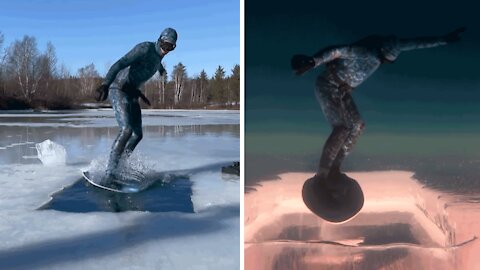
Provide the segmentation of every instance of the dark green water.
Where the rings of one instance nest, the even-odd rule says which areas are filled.
[[[480,191],[480,127],[479,123],[480,111],[473,102],[454,102],[446,103],[438,101],[395,101],[369,97],[358,92],[353,95],[366,123],[366,128],[353,151],[344,164],[344,171],[401,170],[415,171],[417,178],[428,186],[457,193],[476,193]],[[245,145],[246,167],[246,186],[251,186],[263,179],[271,179],[282,172],[303,171],[315,171],[323,145],[331,130],[324,118],[311,90],[311,96],[305,95],[294,97],[279,95],[275,98],[264,96],[255,96],[247,100]]]

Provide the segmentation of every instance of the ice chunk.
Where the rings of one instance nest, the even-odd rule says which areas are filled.
[[[66,152],[65,148],[61,145],[54,142],[48,139],[44,141],[36,144],[37,153],[38,157],[45,166],[62,165],[66,165]]]

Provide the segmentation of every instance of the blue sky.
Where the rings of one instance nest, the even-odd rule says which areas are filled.
[[[156,41],[161,31],[167,27],[175,27],[179,36],[176,49],[163,59],[169,74],[174,65],[181,61],[186,67],[189,75],[196,75],[204,68],[210,77],[218,65],[223,66],[229,75],[234,64],[240,64],[240,0],[181,0],[177,1],[145,0],[20,0],[11,1],[0,0],[0,31],[5,37],[4,48],[17,39],[22,39],[24,35],[34,36],[37,40],[38,48],[43,52],[49,40],[55,47],[59,65],[63,63],[73,75],[83,66],[93,63],[102,76],[112,64],[139,42],[148,41]]]

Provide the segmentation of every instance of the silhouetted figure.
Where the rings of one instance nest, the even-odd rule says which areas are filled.
[[[379,68],[381,64],[394,62],[402,51],[435,47],[460,40],[460,34],[466,28],[460,28],[444,36],[436,37],[420,37],[408,39],[399,39],[394,36],[370,36],[349,45],[332,46],[321,50],[312,56],[298,55],[293,56],[291,64],[296,74],[299,75],[322,64],[326,64],[326,70],[317,77],[315,93],[326,118],[333,130],[326,142],[321,156],[317,176],[322,179],[327,179],[329,174],[339,175],[342,162],[351,150],[364,128],[364,123],[352,98],[351,91],[363,82]]]
[[[354,43],[346,45],[333,46],[325,48],[311,56],[301,55],[294,55],[291,60],[291,66],[297,76],[324,63],[327,69],[317,77],[315,93],[327,120],[333,129],[324,146],[316,175],[310,181],[308,186],[312,189],[316,186],[329,189],[332,199],[344,197],[347,192],[345,187],[354,180],[341,173],[340,168],[345,157],[349,154],[358,138],[361,134],[365,125],[351,96],[351,92],[377,70],[382,64],[394,62],[402,51],[407,51],[417,49],[430,48],[455,42],[460,40],[460,35],[466,28],[460,28],[443,36],[435,37],[421,37],[406,39],[400,39],[395,36],[369,36]]]

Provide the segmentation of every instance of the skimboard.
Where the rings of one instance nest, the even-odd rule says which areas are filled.
[[[91,173],[87,171],[83,171],[82,174],[85,179],[91,184],[96,187],[114,192],[125,193],[135,193],[140,191],[145,188],[143,187],[142,187],[138,181],[129,181],[113,179],[107,184],[103,185],[99,183],[100,179],[98,179],[91,174]]]
[[[337,223],[348,221],[359,213],[364,203],[364,197],[362,189],[356,180],[349,177],[342,173],[335,181],[338,181],[341,192],[327,187],[325,181],[317,179],[313,177],[307,180],[303,185],[302,194],[303,200],[305,204],[314,214],[327,221]]]

